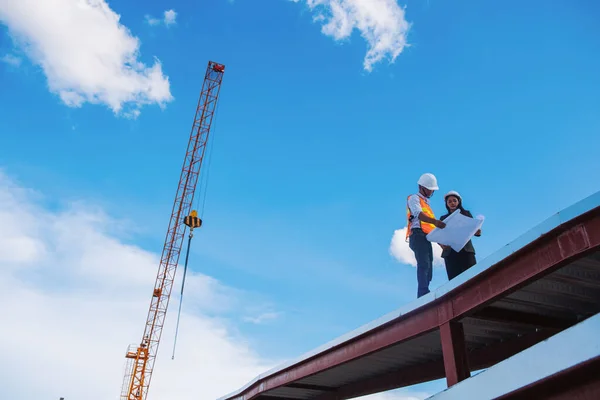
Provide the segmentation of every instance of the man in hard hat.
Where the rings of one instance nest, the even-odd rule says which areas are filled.
[[[439,189],[436,177],[430,173],[424,173],[418,181],[419,193],[408,196],[407,203],[407,233],[406,238],[409,242],[409,246],[414,253],[417,263],[417,276],[418,286],[417,297],[420,297],[430,292],[429,288],[429,284],[432,278],[433,258],[433,253],[432,244],[425,236],[436,227],[441,229],[445,228],[446,224],[436,218],[429,204],[429,199],[435,191]]]

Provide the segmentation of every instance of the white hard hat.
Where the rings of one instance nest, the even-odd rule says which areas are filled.
[[[436,178],[433,174],[429,173],[426,173],[422,175],[418,181],[418,185],[422,186],[430,190],[437,190],[439,189]]]
[[[449,191],[449,192],[445,194],[444,199],[445,200],[450,196],[454,196],[458,198],[459,200],[463,200],[462,199],[459,193],[455,191]]]

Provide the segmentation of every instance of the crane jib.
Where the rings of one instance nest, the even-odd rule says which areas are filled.
[[[193,229],[202,226],[202,220],[191,210],[197,184],[205,154],[211,127],[217,104],[225,67],[225,65],[209,61],[206,72],[196,111],[173,206],[155,284],[153,290],[148,314],[142,339],[138,346],[131,345],[126,352],[126,370],[121,393],[121,400],[146,400],[162,332],[186,228]]]

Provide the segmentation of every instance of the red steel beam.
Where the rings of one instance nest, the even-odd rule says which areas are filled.
[[[448,387],[452,386],[461,381],[470,377],[470,371],[468,363],[468,357],[465,342],[465,338],[463,326],[460,322],[450,321],[440,325],[440,335],[442,347],[444,364],[447,382]]]
[[[262,379],[258,381],[240,393],[229,398],[233,400],[250,400],[261,394],[278,387],[284,386],[304,378],[434,330],[447,323],[468,315],[571,262],[575,259],[600,248],[600,206],[559,226],[474,277],[449,293],[417,309],[373,330]]]
[[[361,396],[395,389],[444,378],[445,370],[443,360],[436,360],[415,366],[407,367],[397,371],[388,372],[384,374],[348,384],[336,390],[332,393],[325,393],[314,400],[336,400]],[[468,354],[468,361],[473,370],[485,369],[534,345],[553,336],[557,332],[553,330],[545,330],[532,333],[528,335],[505,342],[498,343],[494,345],[474,350]]]

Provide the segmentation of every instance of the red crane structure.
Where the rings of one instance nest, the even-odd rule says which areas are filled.
[[[147,396],[167,311],[186,228],[185,217],[197,215],[191,211],[197,183],[207,146],[212,121],[215,112],[225,68],[223,64],[209,61],[196,111],[171,215],[147,318],[141,344],[129,346],[126,354],[127,364],[121,394],[121,400],[145,400]]]

